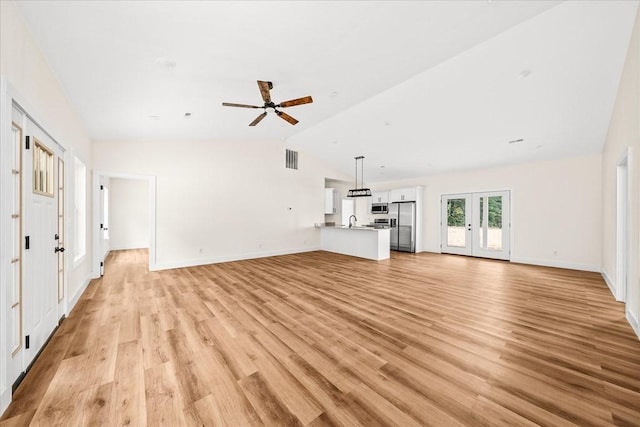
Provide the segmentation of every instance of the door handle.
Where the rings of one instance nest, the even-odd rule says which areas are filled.
[[[65,250],[65,248],[63,247],[57,247],[54,249],[55,253],[62,252],[66,251]]]

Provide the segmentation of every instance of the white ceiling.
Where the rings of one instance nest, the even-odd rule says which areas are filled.
[[[399,179],[445,171],[492,166],[597,152],[602,149],[638,4],[634,1],[549,2],[545,1],[357,1],[275,2],[151,1],[23,1],[18,3],[37,41],[94,141],[128,140],[211,140],[287,140],[292,147],[315,154],[349,175],[353,173],[355,155],[365,155],[365,182]],[[315,103],[285,109],[301,122],[294,127],[271,114],[255,127],[246,126],[262,111],[221,106],[222,101],[262,105],[256,80],[273,80],[272,98],[277,102],[312,94]],[[507,144],[522,137],[525,142]]]

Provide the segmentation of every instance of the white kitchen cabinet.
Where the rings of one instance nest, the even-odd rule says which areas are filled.
[[[399,202],[416,201],[417,195],[417,191],[416,187],[410,187],[408,188],[397,189],[389,191],[389,202],[393,203],[394,202]]]
[[[325,188],[325,214],[339,214],[341,206],[341,199],[339,191],[333,188]]]
[[[389,194],[388,190],[383,192],[372,192],[371,203],[389,203]]]

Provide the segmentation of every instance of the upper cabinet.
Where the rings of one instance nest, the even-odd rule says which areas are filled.
[[[372,192],[371,203],[389,203],[389,192],[385,191],[381,192]]]
[[[325,209],[324,214],[336,214],[340,213],[341,203],[340,192],[333,188],[325,188]]]
[[[394,202],[401,202],[416,201],[417,197],[417,187],[410,187],[408,188],[397,189],[389,191],[389,202],[393,203]]]

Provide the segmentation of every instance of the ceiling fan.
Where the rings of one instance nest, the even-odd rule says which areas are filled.
[[[222,102],[223,106],[250,108],[256,109],[261,108],[266,110],[250,123],[249,126],[256,126],[267,114],[267,108],[271,108],[281,118],[293,125],[297,124],[298,120],[283,112],[278,110],[278,108],[283,108],[310,103],[313,102],[312,97],[308,96],[287,101],[276,104],[271,100],[270,91],[273,87],[273,83],[269,81],[257,81],[262,98],[264,102],[264,106],[259,106],[243,104]]]

